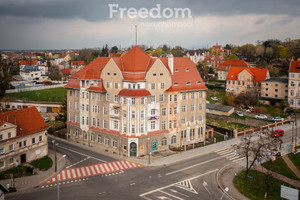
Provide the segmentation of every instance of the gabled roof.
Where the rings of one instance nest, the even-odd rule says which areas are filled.
[[[253,81],[257,82],[264,81],[266,78],[268,71],[268,69],[266,68],[257,68],[239,67],[231,67],[229,71],[228,72],[226,79],[229,80],[237,80],[238,78],[238,74],[245,70],[247,70],[253,77]]]
[[[38,111],[36,107],[30,107],[24,109],[8,111],[9,112],[4,112],[0,113],[0,119],[4,121],[6,121],[14,125],[16,121],[17,129],[17,136],[22,136],[32,134],[49,128]]]
[[[134,90],[126,89],[122,89],[119,93],[118,95],[120,96],[131,97],[139,97],[150,96],[151,94],[148,90],[144,89],[140,90]]]
[[[1,126],[6,122],[0,119],[0,126]]]
[[[290,72],[300,73],[300,61],[299,60],[297,61],[291,61],[289,71]]]
[[[98,86],[92,86],[87,89],[87,90],[97,92],[106,92],[106,91],[103,85],[103,82],[101,81]]]
[[[216,69],[220,70],[225,71],[229,70],[229,67],[246,67],[250,66],[250,64],[242,60],[237,60],[229,59],[219,64],[219,67]]]
[[[81,65],[85,65],[85,61],[72,61],[72,65],[77,65],[75,66]]]
[[[149,64],[150,60],[150,56],[144,52],[141,48],[136,45],[135,47],[134,47],[122,57],[122,72],[145,72]]]
[[[80,81],[79,80],[74,78],[70,78],[67,85],[63,86],[66,88],[79,89],[80,89]]]
[[[21,65],[37,65],[37,60],[20,60],[19,63]]]

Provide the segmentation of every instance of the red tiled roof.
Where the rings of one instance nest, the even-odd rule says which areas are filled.
[[[0,119],[0,126],[1,126],[6,122]]]
[[[20,60],[19,63],[21,65],[37,65],[37,60]]]
[[[15,124],[15,120],[16,118],[17,132],[17,136],[22,136],[27,135],[44,130],[48,128],[47,124],[45,123],[42,117],[36,108],[37,107],[31,107],[23,109],[8,111],[9,112],[4,112],[0,113],[0,119],[6,122],[8,117],[8,122],[12,124]]]
[[[62,74],[65,75],[70,75],[71,73],[71,69],[69,68],[64,68],[66,69],[61,69]]]
[[[81,65],[85,65],[85,61],[72,61],[72,65],[76,65],[77,66]]]
[[[220,45],[216,45],[212,46],[213,51],[214,50],[218,50],[222,48],[222,46]]]
[[[63,86],[66,88],[80,89],[80,81],[79,80],[74,78],[70,78],[67,85]]]
[[[207,55],[206,58],[208,60],[215,60],[219,61],[224,60],[224,57],[219,55]]]
[[[264,69],[259,68],[255,68],[239,67],[231,67],[229,71],[226,79],[229,80],[237,80],[238,78],[238,74],[242,72],[243,70],[247,70],[254,78],[253,77],[253,81],[258,82],[263,81],[267,78],[266,77],[268,70],[267,68],[262,68]]]
[[[220,70],[225,71],[229,70],[230,67],[246,67],[250,66],[250,64],[242,60],[237,60],[229,59],[219,64],[219,67],[216,69]]]
[[[122,71],[125,72],[145,72],[148,65],[150,61],[150,56],[145,53],[140,47],[136,46],[134,47],[122,57]]]
[[[100,81],[99,86],[92,86],[87,89],[87,90],[91,91],[100,92],[106,92],[106,91],[103,85],[103,82],[101,82]]]
[[[291,61],[289,71],[290,72],[300,73],[300,61]]]
[[[140,90],[134,90],[126,89],[122,89],[119,93],[118,95],[120,96],[133,97],[138,97],[149,96],[152,94],[147,90],[146,89]]]
[[[166,91],[175,91],[196,90],[205,90],[207,89],[195,65],[188,57],[174,57],[174,64],[173,75],[171,75],[172,81],[172,86]],[[160,58],[166,65],[166,60],[169,58]]]
[[[66,124],[69,124],[80,127],[80,124],[76,122],[68,121],[67,120]]]

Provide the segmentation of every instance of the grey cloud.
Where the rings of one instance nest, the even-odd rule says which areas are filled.
[[[265,19],[260,19],[256,21],[255,24],[256,25],[257,25],[261,24],[265,22]]]

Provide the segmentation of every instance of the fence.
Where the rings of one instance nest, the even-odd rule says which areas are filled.
[[[30,91],[41,90],[55,88],[60,88],[65,86],[67,84],[59,84],[55,85],[44,86],[34,87],[22,88],[14,89],[6,90],[6,93],[16,93]]]

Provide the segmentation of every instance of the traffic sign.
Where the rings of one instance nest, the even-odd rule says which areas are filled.
[[[151,152],[150,150],[149,155],[152,155],[152,151]]]
[[[291,145],[289,144],[287,144],[287,147],[291,147]]]

